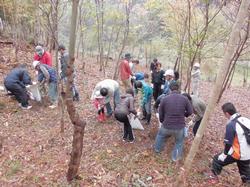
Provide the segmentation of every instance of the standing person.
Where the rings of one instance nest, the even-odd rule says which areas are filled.
[[[160,96],[162,93],[162,88],[165,82],[164,77],[164,72],[165,71],[161,70],[161,63],[157,63],[156,68],[153,72],[152,75],[153,92],[154,100],[156,101],[159,95]]]
[[[158,60],[159,59],[155,58],[154,58],[152,63],[151,61],[150,67],[150,71],[152,74],[155,69],[156,71],[157,62],[158,64]]]
[[[135,138],[134,137],[131,125],[129,121],[128,116],[131,112],[132,113],[135,115],[137,114],[134,105],[134,94],[133,89],[129,88],[131,89],[126,90],[126,95],[121,96],[121,102],[117,106],[115,109],[115,118],[119,121],[123,123],[124,123],[124,130],[123,137],[123,141],[127,141],[131,143],[133,143]]]
[[[38,61],[42,64],[45,64],[51,67],[52,67],[52,59],[51,54],[47,51],[45,51],[43,47],[39,45],[37,47],[36,45],[34,57],[34,61]]]
[[[235,106],[231,102],[226,103],[222,106],[222,110],[225,116],[229,120],[226,127],[226,131],[224,141],[225,147],[223,152],[218,154],[214,156],[212,164],[212,171],[215,176],[219,175],[222,171],[223,167],[233,163],[237,163],[237,164],[242,181],[244,183],[250,184],[250,146],[247,142],[245,133],[242,126],[250,130],[250,120],[247,118],[241,116],[236,110]]]
[[[119,84],[117,81],[109,79],[104,79],[106,80],[101,81],[98,83],[96,85],[93,91],[91,98],[91,100],[93,100],[99,96],[101,95],[101,96],[105,97],[105,104],[107,111],[107,115],[109,118],[112,114],[113,113],[110,102],[112,97],[114,101],[114,109],[120,102],[120,93]]]
[[[191,120],[189,124],[191,127],[193,123],[194,124],[193,131],[194,136],[195,136],[197,132],[204,115],[206,109],[206,105],[204,101],[200,98],[195,95],[191,95],[191,96],[187,93],[183,93],[183,95],[187,97],[192,104],[194,115],[195,113],[194,119],[192,121]]]
[[[181,91],[181,82],[179,78],[180,78],[179,72],[178,71],[174,71],[174,76],[173,80],[176,81],[179,87],[179,91]]]
[[[193,95],[197,95],[198,97],[198,90],[200,79],[201,73],[200,69],[200,65],[199,63],[195,63],[193,67],[193,70],[191,74],[191,79],[192,91]]]
[[[167,69],[169,70],[166,70],[164,74],[165,78],[165,82],[164,86],[163,91],[164,94],[168,94],[170,91],[170,90],[169,86],[171,82],[174,78],[174,71],[171,69]]]
[[[120,77],[123,84],[125,88],[126,89],[131,88],[130,76],[133,76],[133,74],[129,66],[129,62],[131,58],[131,56],[128,52],[126,55],[125,53],[125,59],[121,62],[120,67]]]
[[[139,60],[133,60],[129,62],[129,66],[131,70],[131,71],[134,75],[135,71],[135,65],[138,65],[139,64]]]
[[[165,78],[165,85],[164,83],[163,93],[159,96],[158,97],[155,102],[154,107],[157,112],[159,106],[162,99],[168,95],[169,95],[170,91],[170,90],[169,86],[172,81],[174,81],[174,71],[171,69],[167,69],[169,70],[166,70],[164,74]]]
[[[147,82],[147,81],[149,78],[148,74],[144,74],[144,80],[140,81],[136,81],[135,85],[136,89],[139,89],[142,93],[141,103],[141,108],[143,113],[143,117],[142,120],[146,120],[146,124],[148,125],[150,124],[151,116],[151,103],[153,91],[151,87]]]
[[[192,112],[192,106],[191,104],[186,97],[179,93],[178,90],[179,88],[177,83],[175,82],[171,82],[170,87],[171,91],[170,95],[169,95],[162,99],[159,109],[159,118],[162,125],[159,130],[156,137],[155,144],[154,148],[156,153],[160,153],[165,142],[164,142],[166,138],[170,136],[174,136],[175,138],[175,144],[174,148],[172,152],[172,160],[174,161],[178,161],[182,157],[184,137],[185,119],[185,117],[191,116]]]
[[[53,108],[57,107],[58,94],[57,93],[57,74],[55,69],[45,64],[41,64],[39,61],[35,61],[33,62],[33,66],[38,72],[38,82],[43,85],[46,83],[47,83],[49,88],[48,93],[50,100],[52,105],[48,106],[53,109]]]
[[[30,85],[32,84],[31,79],[25,65],[20,65],[19,67],[15,68],[8,74],[4,80],[4,85],[7,90],[8,91],[12,93],[15,97],[22,109],[30,109],[32,106],[29,105],[28,101],[29,97],[26,89],[26,85]]]
[[[60,59],[61,67],[61,78],[64,82],[65,84],[67,81],[67,74],[66,74],[68,62],[69,62],[69,55],[67,51],[66,50],[65,46],[61,44],[60,46],[59,44],[58,50],[59,50],[61,55]],[[74,78],[73,84],[71,90],[72,90],[73,100],[75,101],[79,101],[79,94],[76,88],[75,84],[75,80]],[[74,75],[73,75],[75,79],[75,74],[76,73],[73,73]]]

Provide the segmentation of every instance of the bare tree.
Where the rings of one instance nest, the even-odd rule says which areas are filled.
[[[72,0],[72,9],[70,37],[69,55],[70,59],[67,69],[67,77],[68,79],[66,89],[66,96],[64,95],[67,107],[67,110],[71,121],[74,127],[74,130],[72,146],[71,158],[70,159],[69,166],[67,174],[67,179],[68,181],[72,181],[74,179],[78,178],[78,175],[77,175],[80,164],[83,146],[83,141],[84,131],[86,123],[84,120],[80,119],[79,115],[74,105],[71,93],[71,89],[73,85],[73,68],[75,59],[74,55],[75,55],[76,30],[76,26],[78,9],[79,0]]]
[[[119,73],[118,69],[120,64],[120,59],[126,44],[129,33],[129,23],[130,13],[132,6],[131,8],[131,3],[129,2],[127,2],[125,6],[126,16],[126,20],[125,22],[126,24],[124,29],[123,38],[121,49],[118,56],[115,68],[115,72],[114,73],[113,78],[115,81],[118,77]]]
[[[250,7],[250,1],[248,0],[242,0],[238,14],[235,22],[232,29],[228,43],[226,47],[224,56],[219,70],[217,79],[212,91],[211,92],[211,96],[207,108],[200,126],[193,142],[190,150],[186,158],[184,163],[184,167],[182,169],[178,178],[176,186],[183,186],[183,182],[185,185],[185,177],[188,173],[192,165],[193,160],[198,150],[201,141],[205,131],[210,116],[215,107],[217,99],[218,99],[219,93],[223,84],[223,80],[225,79],[226,75],[226,71],[229,67],[230,65],[230,61],[236,49],[237,45],[240,40],[240,38],[239,38],[242,27],[245,23],[246,19],[248,18],[249,14],[248,8]]]

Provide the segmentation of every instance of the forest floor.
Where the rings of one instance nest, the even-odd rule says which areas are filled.
[[[170,186],[175,182],[183,162],[177,164],[171,161],[171,151],[173,147],[173,138],[168,141],[162,154],[155,154],[152,148],[154,141],[155,132],[158,125],[155,115],[150,126],[146,126],[144,131],[134,131],[136,138],[135,144],[131,144],[122,142],[122,126],[112,118],[108,119],[105,123],[98,123],[96,117],[96,112],[90,100],[90,96],[95,84],[99,81],[104,79],[103,74],[98,71],[98,66],[94,60],[86,59],[86,74],[80,70],[81,65],[81,61],[77,60],[75,66],[79,68],[77,72],[77,85],[80,92],[80,102],[75,103],[77,110],[82,118],[86,119],[87,123],[85,130],[82,159],[78,174],[84,179],[75,182],[81,186],[158,186]],[[17,106],[17,102],[5,94],[5,92],[0,92],[0,136],[3,140],[3,147],[0,151],[0,186],[67,186],[66,177],[72,144],[72,139],[73,127],[69,120],[68,115],[65,115],[65,134],[60,134],[60,123],[61,115],[59,107],[53,110],[45,106],[32,102],[33,108],[30,110],[23,110]],[[246,116],[250,116],[250,106],[249,108],[250,95],[248,89],[237,87],[233,87],[226,91],[221,101],[215,109],[211,118],[197,155],[195,158],[192,169],[189,174],[187,182],[188,186],[241,186],[241,181],[236,164],[225,168],[219,177],[219,181],[213,184],[209,182],[207,174],[213,155],[223,150],[223,141],[226,123],[226,119],[221,111],[220,107],[224,102],[229,101],[233,102],[241,114]],[[3,85],[3,80],[5,76],[16,63],[14,60],[14,49],[12,45],[6,45],[0,44],[0,85]],[[25,51],[19,51],[18,59],[18,63],[24,63],[29,64],[29,72],[34,76],[34,71],[31,66],[33,55],[32,49],[25,49]],[[213,83],[203,82],[200,87],[201,97],[208,103],[210,91]],[[185,141],[184,157],[186,156],[193,140],[191,133]],[[106,78],[112,78],[114,67],[114,62],[109,62],[106,72]]]

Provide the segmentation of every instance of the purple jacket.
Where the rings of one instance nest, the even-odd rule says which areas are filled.
[[[177,91],[174,91],[164,98],[162,100],[160,104],[159,111],[159,115],[160,121],[163,125],[164,128],[169,129],[181,129],[185,127],[185,117],[186,117],[190,116],[193,112],[191,103],[189,101],[186,97],[182,95]]]

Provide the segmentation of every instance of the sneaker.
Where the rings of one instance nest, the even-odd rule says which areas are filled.
[[[54,105],[50,105],[49,108],[53,109],[57,107],[57,105],[53,104]]]
[[[128,140],[129,143],[133,144],[135,140]]]
[[[33,107],[29,105],[27,106],[21,106],[22,109],[27,110],[31,109]]]

